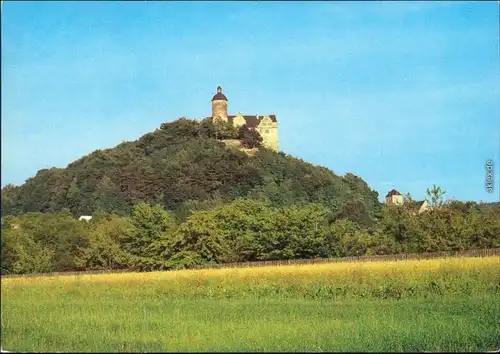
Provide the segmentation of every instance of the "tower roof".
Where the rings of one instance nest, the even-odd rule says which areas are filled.
[[[394,189],[393,189],[385,196],[388,197],[396,195],[401,195],[401,193]]]
[[[217,100],[223,100],[228,101],[226,97],[222,92],[222,88],[219,86],[218,85],[216,95],[213,96],[212,101]]]

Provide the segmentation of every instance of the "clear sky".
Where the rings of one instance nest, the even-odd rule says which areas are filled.
[[[280,150],[315,164],[326,166],[338,174],[353,173],[361,177],[383,197],[393,187],[418,199],[424,198],[426,188],[436,183],[448,191],[447,196],[461,200],[498,201],[500,193],[500,97],[499,4],[495,2],[413,2],[409,3],[383,2],[145,2],[5,2],[2,9],[2,74],[1,79],[2,147],[2,187],[8,183],[21,184],[41,168],[62,167],[95,149],[112,147],[125,140],[133,140],[178,117],[205,117],[211,114],[211,99],[220,84],[229,100],[229,113],[276,114],[279,121]],[[485,191],[485,162],[488,158],[495,162],[495,190],[492,195]]]

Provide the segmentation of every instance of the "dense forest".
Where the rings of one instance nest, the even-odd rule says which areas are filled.
[[[178,119],[135,141],[123,143],[112,149],[96,151],[70,164],[64,169],[54,168],[40,171],[21,186],[9,185],[2,189],[1,274],[17,274],[62,271],[128,269],[141,271],[175,269],[225,262],[349,256],[355,255],[442,251],[500,247],[500,206],[496,204],[479,204],[472,202],[444,201],[438,187],[428,193],[432,209],[421,214],[416,213],[410,195],[403,206],[386,206],[378,203],[378,195],[361,178],[349,173],[341,177],[322,167],[312,165],[282,153],[276,153],[260,147],[261,137],[244,127],[237,131],[222,123]],[[259,149],[254,156],[226,146],[220,139],[241,139],[244,147]],[[79,215],[93,215],[91,222],[77,220]]]
[[[224,204],[241,197],[272,202],[273,206],[296,205],[317,202],[329,208],[340,208],[344,202],[354,202],[359,204],[372,219],[379,209],[378,196],[362,179],[350,173],[341,178],[325,168],[313,165],[288,155],[267,150],[259,146],[259,137],[254,135],[244,126],[238,131],[233,131],[232,127],[223,123],[214,124],[209,120],[198,121],[185,119],[180,119],[173,122],[161,124],[161,128],[143,136],[136,141],[123,143],[111,149],[98,150],[70,164],[64,169],[57,168],[43,169],[21,186],[8,185],[2,189],[2,215],[17,215],[28,212],[55,212],[69,209],[74,216],[91,215],[97,211],[129,215],[134,205],[142,201],[159,205],[177,215],[186,215],[191,211]],[[258,153],[251,157],[240,151],[228,148],[219,140],[239,137],[246,146],[259,148]]]

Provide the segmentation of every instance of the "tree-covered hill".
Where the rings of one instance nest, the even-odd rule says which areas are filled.
[[[192,211],[219,206],[241,197],[271,202],[273,206],[302,205],[313,202],[322,204],[334,213],[354,208],[361,218],[369,223],[379,210],[378,195],[360,178],[352,174],[341,177],[334,174],[326,168],[313,165],[281,152],[277,153],[260,147],[258,153],[251,157],[240,151],[226,147],[219,139],[234,137],[234,132],[223,131],[209,120],[199,121],[182,119],[162,124],[160,128],[131,142],[124,142],[113,148],[95,151],[71,163],[65,168],[43,169],[21,186],[8,185],[2,189],[2,215],[17,215],[28,212],[54,212],[68,209],[75,215],[90,215],[98,211],[122,214],[130,214],[132,207],[142,201],[158,204],[184,218]]]
[[[410,195],[402,206],[379,205],[377,195],[362,179],[350,173],[340,178],[324,167],[315,166],[293,157],[261,148],[250,156],[217,140],[239,138],[245,148],[259,146],[259,137],[245,129],[236,130],[223,124],[180,119],[169,123],[135,141],[123,143],[114,148],[96,151],[72,163],[63,169],[54,168],[40,171],[20,187],[6,186],[2,191],[1,274],[22,274],[57,271],[125,269],[142,271],[186,268],[214,264],[251,261],[354,256],[376,254],[452,251],[480,248],[496,248],[500,246],[500,209],[498,205],[442,200],[443,191],[437,185],[428,190],[431,208],[422,214],[415,213]],[[90,222],[80,221],[74,217],[83,214],[92,214]]]

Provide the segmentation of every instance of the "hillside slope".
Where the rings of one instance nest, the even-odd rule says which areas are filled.
[[[334,174],[326,168],[313,165],[285,154],[262,149],[252,158],[242,152],[226,148],[224,144],[212,137],[210,123],[184,119],[180,119],[173,122],[162,124],[160,128],[139,138],[135,141],[122,143],[113,148],[95,151],[71,163],[65,168],[43,169],[21,186],[8,185],[2,189],[2,215],[15,215],[32,211],[48,212],[69,209],[74,215],[91,214],[98,210],[128,215],[132,206],[140,201],[159,204],[183,216],[189,210],[200,209],[222,204],[240,197],[269,200],[275,205],[301,204],[311,202],[320,202],[334,211],[353,201],[372,217],[379,207],[378,196],[362,179],[352,174],[341,177]]]

